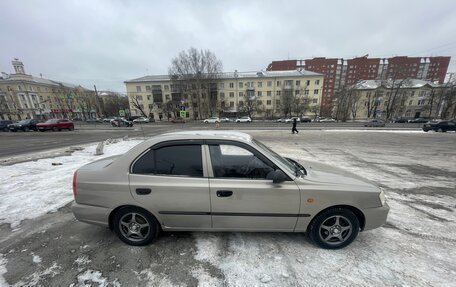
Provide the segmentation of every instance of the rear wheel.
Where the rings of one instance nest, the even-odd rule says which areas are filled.
[[[443,132],[442,128],[440,128],[436,131],[440,132]]]
[[[309,227],[309,235],[312,241],[320,247],[327,249],[337,249],[342,248],[350,244],[358,235],[360,226],[359,221],[355,214],[350,210],[343,208],[332,208],[324,211],[315,217]]]
[[[148,212],[142,209],[134,207],[129,207],[118,210],[113,219],[113,228],[118,237],[124,242],[130,245],[138,246],[147,245],[156,239],[159,229],[156,219]]]
[[[25,132],[29,132],[30,131],[29,127],[26,127],[22,130]]]
[[[74,129],[74,126],[69,126],[68,130],[71,131],[75,130]]]

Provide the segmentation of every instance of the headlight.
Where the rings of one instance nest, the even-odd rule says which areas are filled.
[[[386,197],[383,189],[381,188],[380,187],[381,192],[379,194],[379,198],[382,205],[382,206],[385,205],[386,199]]]
[[[18,127],[22,127],[22,125],[18,125]]]

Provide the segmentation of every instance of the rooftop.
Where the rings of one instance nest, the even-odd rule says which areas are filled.
[[[362,80],[355,84],[355,89],[362,90],[377,89],[377,88],[382,86],[386,88],[391,88],[392,84],[394,83],[390,80]],[[405,79],[402,84],[402,88],[419,88],[423,87],[427,85],[431,87],[439,87],[440,85],[432,82],[418,79]],[[399,84],[402,80],[396,80],[395,85]]]
[[[202,130],[198,131],[196,130],[194,131],[188,131],[174,132],[162,134],[162,136],[167,136],[179,138],[184,139],[219,139],[234,140],[238,140],[246,142],[252,142],[252,137],[248,134],[240,132],[232,131],[208,130]]]
[[[221,73],[220,78],[223,79],[228,79],[243,78],[247,79],[258,78],[267,78],[290,77],[315,76],[323,76],[323,74],[318,73],[305,70],[286,70],[282,71],[263,71],[241,72],[225,72]],[[168,81],[171,79],[169,75],[151,75],[125,81],[125,83],[146,82],[157,82]]]

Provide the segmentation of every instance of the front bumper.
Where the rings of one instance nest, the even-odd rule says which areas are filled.
[[[386,223],[388,213],[390,209],[389,205],[386,202],[383,206],[379,207],[366,209],[362,209],[362,211],[365,217],[365,225],[363,229],[363,231],[364,231],[377,228],[381,226]]]
[[[96,206],[81,204],[74,201],[72,204],[72,211],[76,219],[82,222],[108,227],[109,225],[109,214],[111,213],[112,209]]]

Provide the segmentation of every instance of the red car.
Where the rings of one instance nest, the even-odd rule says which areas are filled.
[[[42,132],[47,131],[45,130],[60,131],[63,129],[67,129],[70,131],[74,130],[74,124],[72,121],[65,119],[50,119],[46,121],[47,122],[37,124],[37,129]]]

